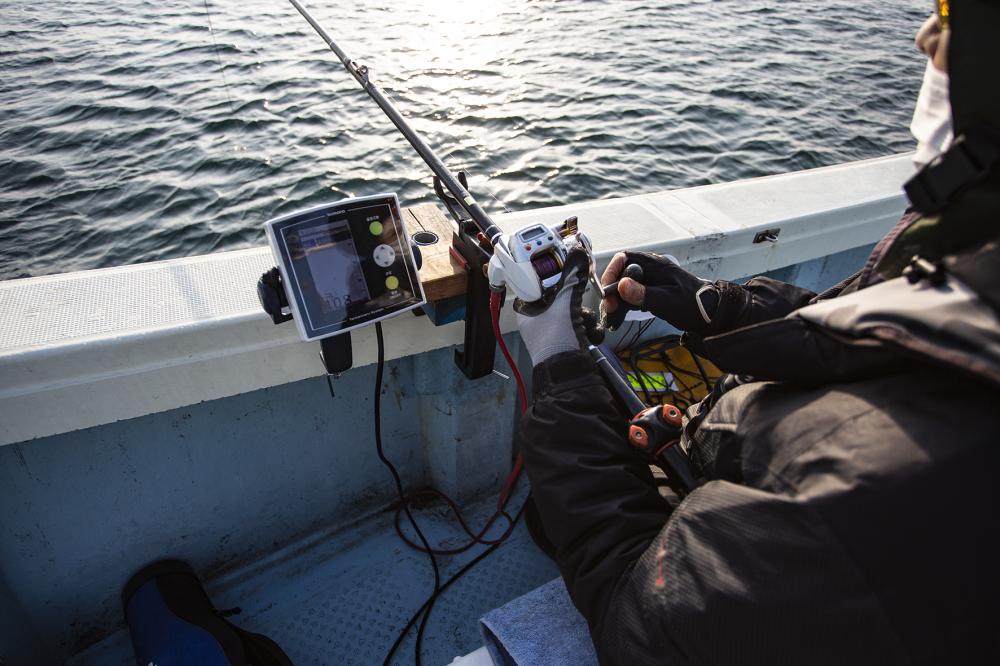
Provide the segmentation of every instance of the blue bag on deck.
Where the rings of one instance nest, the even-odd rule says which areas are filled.
[[[154,563],[142,569],[129,580],[122,593],[123,604],[138,666],[177,666],[291,666],[291,662],[278,645],[265,636],[245,631],[229,623],[212,604],[192,568],[184,562],[168,560]]]

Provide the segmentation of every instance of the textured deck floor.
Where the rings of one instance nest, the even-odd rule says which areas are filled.
[[[409,549],[394,532],[391,512],[379,514],[356,525],[299,548],[207,584],[209,593],[218,608],[242,607],[242,613],[230,619],[239,626],[268,635],[282,646],[296,665],[357,665],[380,664],[397,634],[432,589],[432,573],[426,555]],[[557,567],[534,546],[522,521],[504,545],[468,572],[437,601],[424,637],[422,659],[427,665],[449,664],[455,656],[467,654],[482,645],[477,622],[484,613],[558,576]],[[127,632],[122,630],[69,661],[73,666],[135,664]],[[452,517],[442,509],[429,507],[419,511],[418,520],[431,542],[454,547],[465,541]],[[486,547],[479,546],[464,554],[440,559],[443,581]],[[496,501],[491,497],[468,509],[471,527],[479,527]],[[394,664],[414,663],[415,629],[394,657]],[[523,489],[509,504],[512,514],[520,507],[525,495]]]

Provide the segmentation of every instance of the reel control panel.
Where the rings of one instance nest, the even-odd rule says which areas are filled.
[[[321,339],[382,320],[425,304],[425,297],[417,266],[395,194],[380,194],[332,202],[272,219],[265,224],[266,235],[280,271],[288,306],[302,338],[307,341]]]

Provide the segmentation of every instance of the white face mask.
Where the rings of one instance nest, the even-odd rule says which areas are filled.
[[[931,161],[940,154],[947,150],[953,138],[951,111],[949,96],[949,80],[948,75],[940,71],[928,60],[921,89],[917,101],[910,127],[911,132],[918,142],[916,152],[913,157],[914,163],[919,167]]]

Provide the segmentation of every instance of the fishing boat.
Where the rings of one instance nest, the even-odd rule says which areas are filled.
[[[381,439],[407,490],[433,487],[455,500],[474,531],[484,524],[513,465],[512,435],[517,415],[515,382],[492,372],[471,382],[454,361],[466,340],[463,269],[449,249],[455,226],[437,204],[405,208],[410,233],[425,232],[421,270],[428,306],[383,321],[386,367],[376,389],[376,336],[371,326],[353,330],[353,369],[329,376],[318,359],[320,342],[302,342],[292,323],[275,325],[259,304],[255,285],[275,259],[267,247],[128,266],[0,282],[0,661],[9,664],[134,664],[120,596],[128,576],[150,562],[167,557],[185,560],[199,572],[216,607],[242,609],[233,622],[274,639],[296,664],[378,664],[433,588],[427,556],[405,544],[397,533],[398,493],[374,451],[374,393],[381,395]],[[775,176],[511,213],[492,218],[505,233],[535,222],[553,226],[574,215],[591,241],[599,269],[619,250],[639,248],[674,255],[684,267],[706,278],[739,279],[763,273],[819,291],[853,272],[905,208],[901,185],[913,171],[908,154]],[[477,622],[483,614],[559,576],[519,522],[504,542],[438,558],[443,582],[489,548],[493,549],[440,595],[427,621],[420,651],[426,664],[485,658]],[[432,499],[412,509],[430,542],[447,548],[468,541],[445,502]],[[508,303],[499,321],[517,363],[529,369]],[[508,501],[511,520],[525,499],[527,482],[520,480]],[[397,653],[401,664],[412,659],[414,629]],[[506,525],[498,520],[486,537],[502,534]],[[497,354],[497,373],[510,374]]]
[[[292,2],[433,171],[442,205],[425,203],[396,210],[410,237],[398,250],[419,257],[420,296],[390,317],[359,321],[332,337],[308,334],[288,281],[278,244],[186,258],[0,282],[0,664],[131,664],[137,662],[122,606],[128,579],[153,561],[180,560],[196,570],[220,616],[277,642],[295,664],[429,663],[490,664],[480,618],[560,576],[553,562],[535,545],[521,517],[529,492],[513,444],[518,412],[518,368],[531,368],[518,336],[510,303],[489,314],[484,271],[519,232],[565,226],[588,245],[599,271],[618,250],[639,249],[668,254],[699,277],[736,280],[764,274],[820,292],[855,271],[906,207],[901,185],[912,175],[911,156],[904,154],[773,176],[488,216],[380,91],[296,0]],[[378,245],[373,261],[392,263],[392,247]],[[661,322],[647,332],[660,335],[668,328]]]

